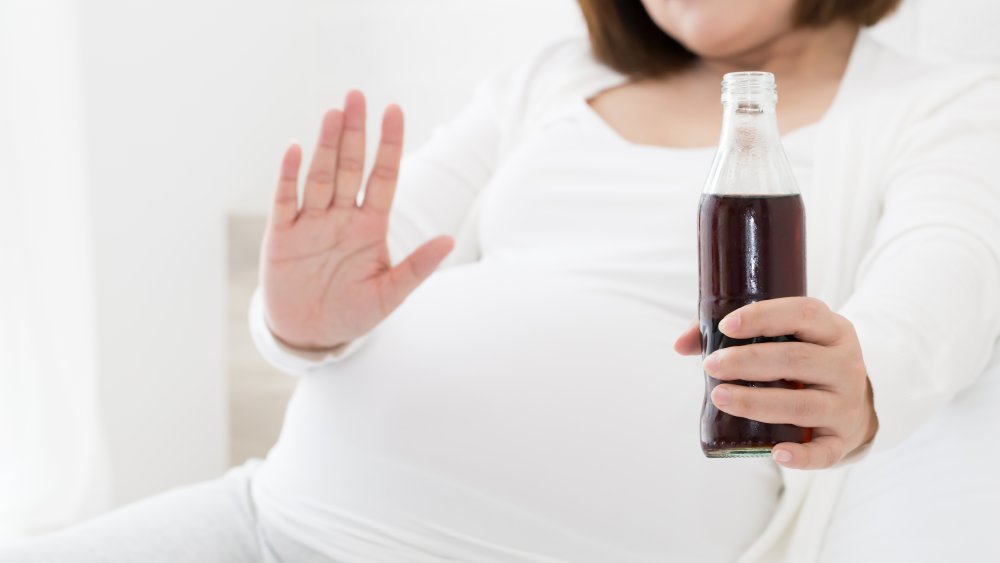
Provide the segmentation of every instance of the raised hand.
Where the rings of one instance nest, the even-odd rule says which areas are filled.
[[[704,369],[710,376],[725,381],[742,380],[751,381],[794,380],[807,384],[805,389],[754,388],[722,383],[712,391],[711,399],[719,409],[733,415],[767,423],[786,423],[813,429],[813,440],[808,444],[783,443],[773,446],[772,458],[788,468],[815,469],[830,467],[858,448],[872,440],[878,428],[872,393],[856,332],[850,321],[829,309],[821,300],[805,297],[790,297],[757,302],[733,311],[720,322],[719,329],[730,338],[745,339],[760,336],[794,335],[799,342],[772,342],[729,347],[715,351],[704,360]],[[700,353],[698,327],[696,322],[676,339],[675,348],[680,354],[693,355]]]
[[[288,345],[303,349],[329,349],[365,334],[393,311],[414,289],[434,271],[453,246],[453,239],[444,235],[428,241],[395,267],[390,262],[387,246],[388,217],[395,192],[403,143],[403,113],[397,105],[389,105],[383,116],[380,143],[362,202],[358,203],[365,159],[365,99],[361,92],[348,92],[343,111],[331,109],[324,115],[318,142],[307,176],[301,206],[296,192],[302,155],[300,146],[292,142],[282,160],[280,177],[262,247],[261,278],[268,324],[273,334]]]

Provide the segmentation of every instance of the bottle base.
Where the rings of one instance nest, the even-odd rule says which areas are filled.
[[[748,458],[771,457],[772,446],[760,446],[754,447],[738,447],[719,449],[705,450],[704,453],[707,458]]]

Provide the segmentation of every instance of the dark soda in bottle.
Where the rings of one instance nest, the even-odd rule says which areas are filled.
[[[773,75],[759,71],[726,74],[723,81],[724,124],[719,147],[699,208],[699,317],[703,358],[721,348],[764,342],[779,342],[791,340],[790,336],[732,339],[718,329],[719,321],[733,311],[757,300],[806,295],[804,209],[795,180],[779,139],[775,110],[777,98]],[[788,424],[767,424],[731,415],[719,410],[709,398],[719,381],[705,373],[705,396],[701,418],[701,443],[707,457],[745,457],[768,456],[773,446],[781,442],[809,442],[812,430]],[[802,389],[801,383],[781,379],[768,382],[733,381],[729,383],[753,387],[776,387]]]

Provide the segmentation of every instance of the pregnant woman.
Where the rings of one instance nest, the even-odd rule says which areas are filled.
[[[404,135],[401,108],[385,109],[374,167],[364,181],[366,106],[361,92],[349,92],[342,108],[326,112],[314,154],[306,165],[298,144],[286,149],[262,252],[261,285],[250,312],[258,349],[275,365],[302,377],[289,408],[280,440],[264,461],[252,461],[216,481],[171,491],[74,528],[0,552],[0,561],[161,561],[637,563],[753,561],[782,556],[802,563],[795,546],[819,544],[830,506],[808,500],[833,492],[820,469],[858,461],[870,450],[889,450],[983,371],[1000,328],[1000,198],[991,162],[998,146],[998,76],[975,68],[947,68],[911,60],[876,43],[863,28],[890,12],[896,1],[581,0],[591,39],[555,43],[528,63],[493,77],[459,116],[400,164]],[[808,211],[810,296],[751,304],[728,317],[726,330],[734,338],[795,333],[801,342],[730,349],[698,363],[698,333],[690,324],[697,302],[696,208],[721,125],[718,85],[724,72],[760,69],[776,73],[780,96],[779,127]],[[720,409],[746,418],[815,427],[814,443],[777,445],[771,460],[707,460],[697,444],[704,369],[722,380],[789,377],[809,384],[799,391],[720,386],[711,397]]]

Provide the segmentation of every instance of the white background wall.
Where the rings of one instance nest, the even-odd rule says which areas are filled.
[[[282,148],[295,136],[310,150],[323,109],[339,103],[348,88],[360,87],[370,95],[371,114],[377,115],[388,101],[400,102],[407,113],[410,148],[426,138],[432,125],[448,118],[466,100],[476,82],[496,67],[519,61],[548,41],[583,29],[573,0],[176,0],[84,0],[80,3],[86,139],[95,232],[102,409],[112,461],[114,503],[119,504],[177,484],[213,477],[225,469],[227,446],[224,340],[225,217],[227,213],[265,213]]]

